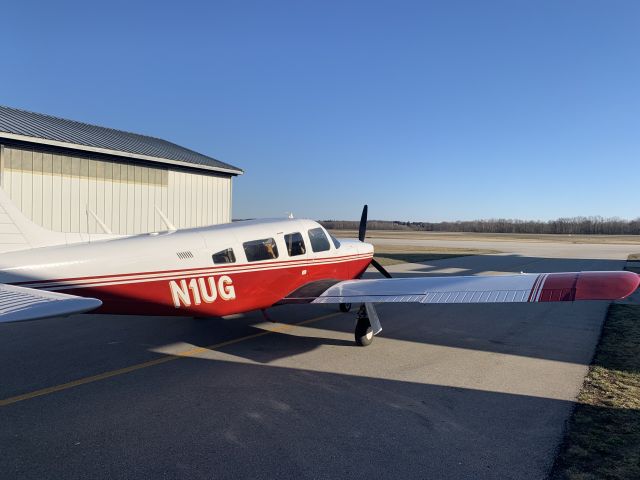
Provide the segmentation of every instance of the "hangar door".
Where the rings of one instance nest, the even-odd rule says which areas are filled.
[[[159,208],[177,228],[185,228],[231,222],[231,177],[193,170],[177,170],[165,165],[139,164],[120,159],[100,160],[13,147],[1,146],[0,184],[23,213],[37,224],[54,231],[104,233],[99,223],[87,210],[92,212],[115,234],[135,234],[167,229],[155,207]]]

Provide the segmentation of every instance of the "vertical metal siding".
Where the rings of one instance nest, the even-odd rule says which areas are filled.
[[[105,217],[105,199],[106,195],[105,190],[105,181],[106,177],[105,166],[105,162],[100,161],[96,161],[95,182],[96,187],[95,194],[95,209],[93,210],[100,219],[106,224]],[[101,233],[101,228],[95,221],[92,223],[96,223],[96,231]]]
[[[11,196],[13,200],[20,209],[22,209],[22,197],[21,193],[22,177],[22,152],[18,150],[10,150],[11,154],[12,163],[12,167],[16,169],[14,174],[12,175],[11,192]]]
[[[51,199],[53,198],[53,155],[49,153],[44,153],[42,156],[42,205],[42,220],[41,224],[48,229],[52,229],[53,219],[53,207]]]
[[[23,212],[30,218],[32,218],[33,211],[32,206],[32,201],[33,193],[32,189],[33,159],[33,153],[30,151],[23,151],[21,154],[21,166],[23,173],[21,177],[21,207]]]
[[[101,229],[93,217],[87,214],[87,207],[93,212],[116,234],[131,234],[162,230],[166,228],[155,209],[157,205],[177,228],[186,228],[227,222],[231,221],[231,178],[226,176],[128,164],[124,162],[89,159],[3,146],[0,166],[0,183],[9,196],[25,215],[39,225],[56,231],[102,233]]]
[[[161,209],[165,215],[170,215],[169,205],[170,205],[169,195],[168,188],[162,188],[162,205]],[[168,171],[164,170],[160,173],[162,173],[162,180],[161,185],[168,185]],[[165,229],[166,225],[162,224],[161,229]]]
[[[70,215],[70,231],[75,232],[81,231],[80,216],[80,168],[81,158],[74,158],[70,157],[71,167],[71,174],[69,178],[70,205],[69,209]]]
[[[61,210],[61,225],[62,223],[61,231],[66,232],[74,231],[71,228],[71,211],[72,207],[71,190],[72,166],[71,158],[64,156],[60,156],[61,164],[61,184],[62,192],[61,199],[62,203]],[[12,192],[12,199],[14,197]]]
[[[51,210],[52,220],[51,229],[55,231],[62,231],[62,214],[63,208],[62,185],[62,163],[60,155],[54,154],[52,156],[52,173]]]
[[[42,180],[43,170],[43,154],[39,152],[32,152],[32,165],[33,169],[31,186],[32,190],[31,200],[32,208],[32,217],[35,223],[39,224],[43,224],[43,219],[42,196],[35,195],[34,192],[43,190],[43,184]]]
[[[114,165],[110,162],[104,162],[104,200],[102,218],[105,223],[112,231],[116,230],[114,223],[114,213],[116,210],[113,194],[113,169]]]

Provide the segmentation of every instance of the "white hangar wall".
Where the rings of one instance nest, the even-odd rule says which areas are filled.
[[[231,177],[198,170],[178,170],[166,165],[141,164],[123,159],[106,160],[54,153],[13,146],[3,145],[0,152],[0,184],[22,212],[35,223],[51,230],[65,232],[104,233],[97,221],[87,212],[87,208],[96,214],[114,234],[136,234],[167,229],[154,206],[159,207],[177,229],[231,222],[232,190]]]

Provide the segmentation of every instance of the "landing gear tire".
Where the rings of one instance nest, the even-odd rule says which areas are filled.
[[[352,304],[350,303],[340,303],[339,306],[339,310],[344,313],[346,313],[350,311],[352,306]]]
[[[373,341],[374,337],[373,330],[370,323],[369,319],[366,317],[361,317],[357,319],[354,333],[355,341],[358,346],[366,346],[370,345]]]

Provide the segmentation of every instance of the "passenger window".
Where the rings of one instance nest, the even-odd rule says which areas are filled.
[[[306,249],[302,235],[298,232],[294,233],[288,234],[284,236],[289,256],[296,256],[301,255],[306,253]]]
[[[212,257],[213,263],[215,264],[236,263],[236,258],[234,254],[233,249],[229,248],[213,254]]]
[[[308,231],[312,249],[315,252],[319,252],[326,251],[330,249],[330,244],[322,228],[316,228]]]
[[[257,261],[274,259],[278,258],[278,250],[274,238],[268,238],[266,239],[256,240],[243,243],[243,247],[248,261],[252,262]]]
[[[330,237],[336,249],[339,249],[341,245],[339,241],[332,235],[330,233]]]

